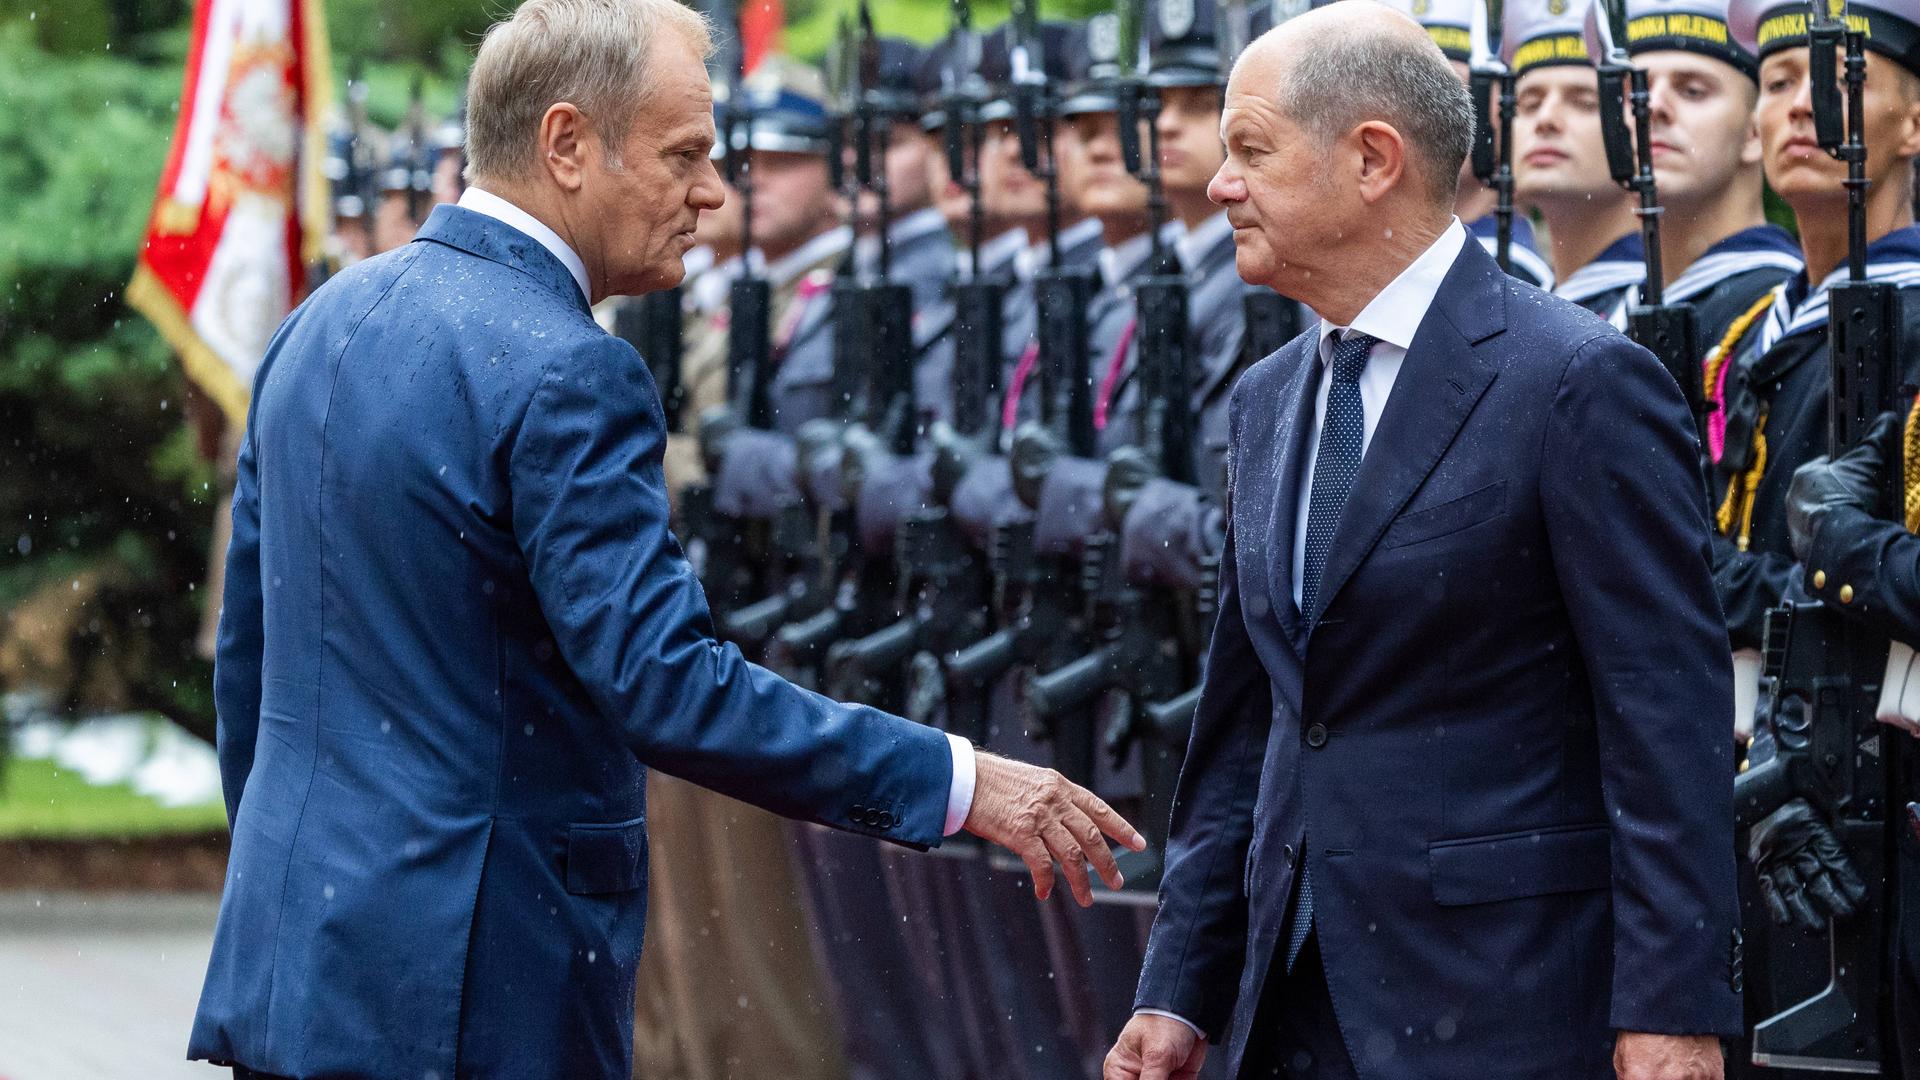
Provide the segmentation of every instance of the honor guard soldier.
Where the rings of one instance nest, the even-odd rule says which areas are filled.
[[[1703,349],[1719,341],[1732,323],[1758,299],[1801,269],[1800,249],[1789,232],[1764,220],[1761,140],[1752,120],[1758,93],[1756,58],[1730,38],[1724,0],[1626,0],[1628,55],[1648,75],[1654,170],[1662,213],[1661,245],[1665,302],[1692,304]],[[1640,300],[1641,286],[1631,286],[1610,318],[1625,330],[1628,310]]]
[[[1111,392],[1125,358],[1133,317],[1131,279],[1146,271],[1152,239],[1148,232],[1147,188],[1127,171],[1123,158],[1118,111],[1120,29],[1118,17],[1104,12],[1088,20],[1085,36],[1076,35],[1078,81],[1058,110],[1073,132],[1063,147],[1063,180],[1073,202],[1101,223],[1104,247],[1097,258],[1099,289],[1089,309],[1089,342],[1095,382],[1095,427],[1105,428],[1101,388]]]
[[[864,92],[870,110],[887,119],[888,141],[884,152],[889,219],[886,223],[891,278],[912,289],[916,317],[940,299],[951,276],[953,241],[943,216],[934,204],[927,159],[941,155],[941,145],[920,122],[926,97],[938,89],[938,69],[929,63],[930,52],[906,40],[882,37],[874,40],[878,58],[875,83]],[[862,196],[859,219],[862,234],[856,245],[856,262],[862,274],[878,276],[877,202],[870,193]]]
[[[1771,698],[1806,702],[1803,714],[1767,709],[1770,722],[1756,725],[1748,758],[1756,775],[1806,754],[1806,741],[1827,742],[1820,759],[1886,784],[1845,809],[1804,790],[1753,825],[1748,852],[1776,921],[1801,927],[1785,931],[1750,924],[1749,937],[1764,933],[1772,955],[1749,994],[1761,1016],[1782,1015],[1834,983],[1852,1013],[1847,1034],[1819,1050],[1777,1047],[1781,1024],[1756,1026],[1754,1056],[1783,1051],[1810,1060],[1861,1047],[1876,1027],[1879,1052],[1843,1053],[1915,1075],[1912,914],[1914,836],[1903,819],[1913,798],[1911,745],[1855,713],[1864,686],[1896,687],[1907,673],[1885,664],[1888,648],[1849,635],[1894,632],[1899,610],[1885,575],[1901,573],[1897,548],[1877,546],[1886,536],[1842,508],[1851,502],[1873,507],[1863,516],[1913,514],[1914,498],[1884,499],[1880,465],[1862,458],[1901,459],[1898,420],[1884,417],[1860,452],[1795,473],[1806,461],[1854,438],[1887,402],[1873,400],[1871,382],[1880,379],[1905,412],[1912,399],[1920,234],[1913,226],[1912,167],[1920,143],[1920,10],[1910,3],[1851,3],[1812,19],[1809,4],[1740,0],[1728,10],[1733,38],[1759,57],[1758,127],[1767,182],[1796,213],[1805,268],[1742,312],[1708,354],[1704,384],[1718,407],[1709,428],[1716,584],[1734,648],[1777,653]],[[1801,659],[1816,632],[1838,623],[1842,639],[1818,675],[1830,692],[1806,696]],[[1831,316],[1835,307],[1878,288],[1892,289],[1881,319]],[[1887,981],[1871,977],[1888,959],[1873,939],[1879,927],[1903,937]],[[1898,693],[1882,697],[1878,718],[1896,721],[1908,713]],[[1826,65],[1834,37],[1861,47],[1857,56]],[[1852,352],[1879,344],[1885,355],[1858,369]],[[1826,40],[1810,49],[1810,31],[1821,21]],[[1822,606],[1781,606],[1810,593]],[[1834,383],[1836,358],[1848,373],[1848,385]],[[1864,472],[1873,497],[1853,496]],[[1778,632],[1784,614],[1795,632]],[[1835,358],[1836,338],[1849,350]]]
[[[1483,0],[1402,0],[1389,4],[1404,11],[1423,26],[1465,82],[1469,74],[1472,9]],[[1471,157],[1462,167],[1454,211],[1474,238],[1490,252],[1497,252],[1496,191],[1474,177]],[[1510,251],[1511,273],[1542,288],[1552,288],[1554,280],[1553,268],[1538,250],[1532,226],[1524,216],[1514,216]]]
[[[1763,1],[1734,3],[1729,14],[1736,38],[1760,57],[1761,90],[1757,115],[1767,181],[1795,212],[1806,269],[1763,297],[1734,322],[1708,355],[1706,379],[1722,418],[1709,429],[1709,448],[1716,463],[1710,490],[1717,512],[1716,578],[1734,647],[1760,648],[1764,612],[1779,602],[1795,573],[1784,508],[1786,489],[1795,468],[1825,450],[1829,385],[1828,289],[1847,275],[1846,168],[1815,145],[1809,101],[1804,3]],[[1905,8],[1852,3],[1849,15],[1892,28],[1868,37],[1866,87],[1867,279],[1905,286],[1920,284],[1920,231],[1912,227],[1912,162],[1920,142],[1920,52],[1896,51],[1914,40],[1916,17]]]
[[[1920,1077],[1920,740],[1920,677],[1911,643],[1920,642],[1920,511],[1910,494],[1892,521],[1878,515],[1890,470],[1906,493],[1915,492],[1919,463],[1900,446],[1913,432],[1913,420],[1886,414],[1869,439],[1832,462],[1823,455],[1797,470],[1788,494],[1788,524],[1793,552],[1803,569],[1799,582],[1810,595],[1898,644],[1891,651],[1905,662],[1886,670],[1887,683],[1897,682],[1899,692],[1882,691],[1878,719],[1887,725],[1888,755],[1899,764],[1888,798],[1896,849],[1889,871],[1894,937],[1890,950],[1893,1030],[1881,1036],[1892,1041],[1905,1078]],[[1836,914],[1818,907],[1817,916]]]
[[[749,242],[763,262],[772,293],[769,322],[773,365],[769,396],[774,430],[791,435],[809,420],[834,414],[831,281],[850,255],[853,231],[842,222],[826,156],[831,151],[826,86],[818,71],[786,56],[767,57],[742,83],[751,120],[735,126],[749,142],[744,151],[756,198]]]
[[[1610,176],[1601,130],[1598,79],[1584,37],[1590,0],[1515,0],[1504,8],[1503,58],[1516,80],[1517,114],[1513,127],[1516,201],[1539,212],[1547,227],[1557,294],[1603,316],[1613,311],[1628,288],[1644,279],[1643,242],[1633,213],[1634,201]]]

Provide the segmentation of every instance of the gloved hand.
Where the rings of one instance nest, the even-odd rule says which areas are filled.
[[[846,426],[842,421],[826,418],[817,418],[802,425],[795,433],[796,467],[803,491],[816,502],[833,502],[834,492],[814,491],[815,483],[838,484],[841,478],[840,461],[842,438]]]
[[[740,418],[729,406],[719,405],[703,411],[698,422],[698,443],[703,465],[709,477],[717,477],[721,471],[725,457],[727,445],[731,438],[742,426]]]
[[[1013,488],[1020,501],[1030,509],[1037,509],[1040,490],[1045,477],[1062,453],[1058,440],[1047,429],[1036,423],[1022,424],[1016,431],[1011,448],[1010,461]]]
[[[1146,453],[1138,447],[1123,447],[1112,452],[1108,458],[1108,467],[1103,486],[1103,513],[1110,528],[1117,532],[1124,528],[1127,516],[1141,489],[1156,473]]]
[[[929,427],[928,440],[933,449],[931,472],[933,500],[942,505],[950,504],[955,490],[966,475],[988,452],[982,440],[961,434],[945,421],[936,421]]]
[[[1867,898],[1867,890],[1849,860],[1839,839],[1805,799],[1793,799],[1751,829],[1749,852],[1763,894],[1775,922],[1782,926],[1798,926],[1812,933],[1824,930],[1828,919],[1842,920],[1854,914]]]
[[[862,425],[853,425],[846,429],[841,439],[841,478],[846,499],[850,504],[858,498],[866,476],[889,455],[884,443],[878,435]]]
[[[1796,559],[1807,559],[1821,515],[1828,509],[1846,505],[1869,511],[1875,503],[1885,466],[1903,433],[1900,416],[1890,411],[1879,416],[1861,442],[1832,461],[1824,456],[1813,459],[1795,471],[1787,497],[1787,520],[1791,545]]]

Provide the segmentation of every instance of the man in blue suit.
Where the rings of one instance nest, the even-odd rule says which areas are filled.
[[[592,322],[589,302],[675,284],[699,213],[719,206],[703,20],[671,0],[532,0],[487,35],[470,78],[468,191],[458,207],[438,208],[412,244],[336,276],[280,328],[261,367],[240,463],[216,671],[220,761],[233,837],[231,863],[189,1055],[234,1067],[237,1077],[627,1078],[646,880],[644,780],[649,765],[784,814],[912,845],[932,845],[962,827],[1020,851],[1047,895],[1057,857],[1077,898],[1088,900],[1087,865],[1118,884],[1101,832],[1141,845],[1135,832],[1090,795],[1043,770],[982,755],[930,728],[800,691],[712,640],[706,603],[667,526],[662,410],[643,360]]]
[[[1691,421],[1678,388],[1653,357],[1590,314],[1503,274],[1451,213],[1473,106],[1439,50],[1412,20],[1368,0],[1347,0],[1295,18],[1253,45],[1231,75],[1222,122],[1230,156],[1212,185],[1236,227],[1239,270],[1320,312],[1319,325],[1249,370],[1234,393],[1219,618],[1178,796],[1160,901],[1131,1020],[1107,1060],[1107,1080],[1195,1077],[1209,1042],[1224,1042],[1229,1075],[1396,1080],[1635,1080],[1721,1076],[1719,1037],[1739,1032],[1741,979],[1732,851],[1730,668],[1712,586]]]

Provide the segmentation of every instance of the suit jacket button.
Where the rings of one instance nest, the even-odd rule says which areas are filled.
[[[856,823],[864,823],[867,812],[867,808],[860,805],[854,805],[851,810],[850,817]]]
[[[1326,727],[1321,723],[1316,722],[1307,728],[1305,734],[1305,741],[1309,747],[1317,749],[1322,747],[1326,744],[1328,735]]]
[[[1294,847],[1289,843],[1283,844],[1282,851],[1283,858],[1290,863],[1294,856]]]
[[[895,823],[895,818],[890,812],[882,811],[878,813],[876,824],[883,829],[890,829]]]

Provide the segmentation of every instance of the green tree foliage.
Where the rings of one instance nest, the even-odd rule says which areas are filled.
[[[122,303],[119,293],[130,276],[173,124],[180,79],[179,63],[144,65],[109,54],[59,55],[39,47],[36,35],[17,24],[0,27],[0,685],[42,689],[68,710],[141,708],[162,712],[201,734],[211,732],[210,671],[194,654],[214,497],[212,470],[197,455],[182,416],[185,387],[171,355],[150,326]]]

